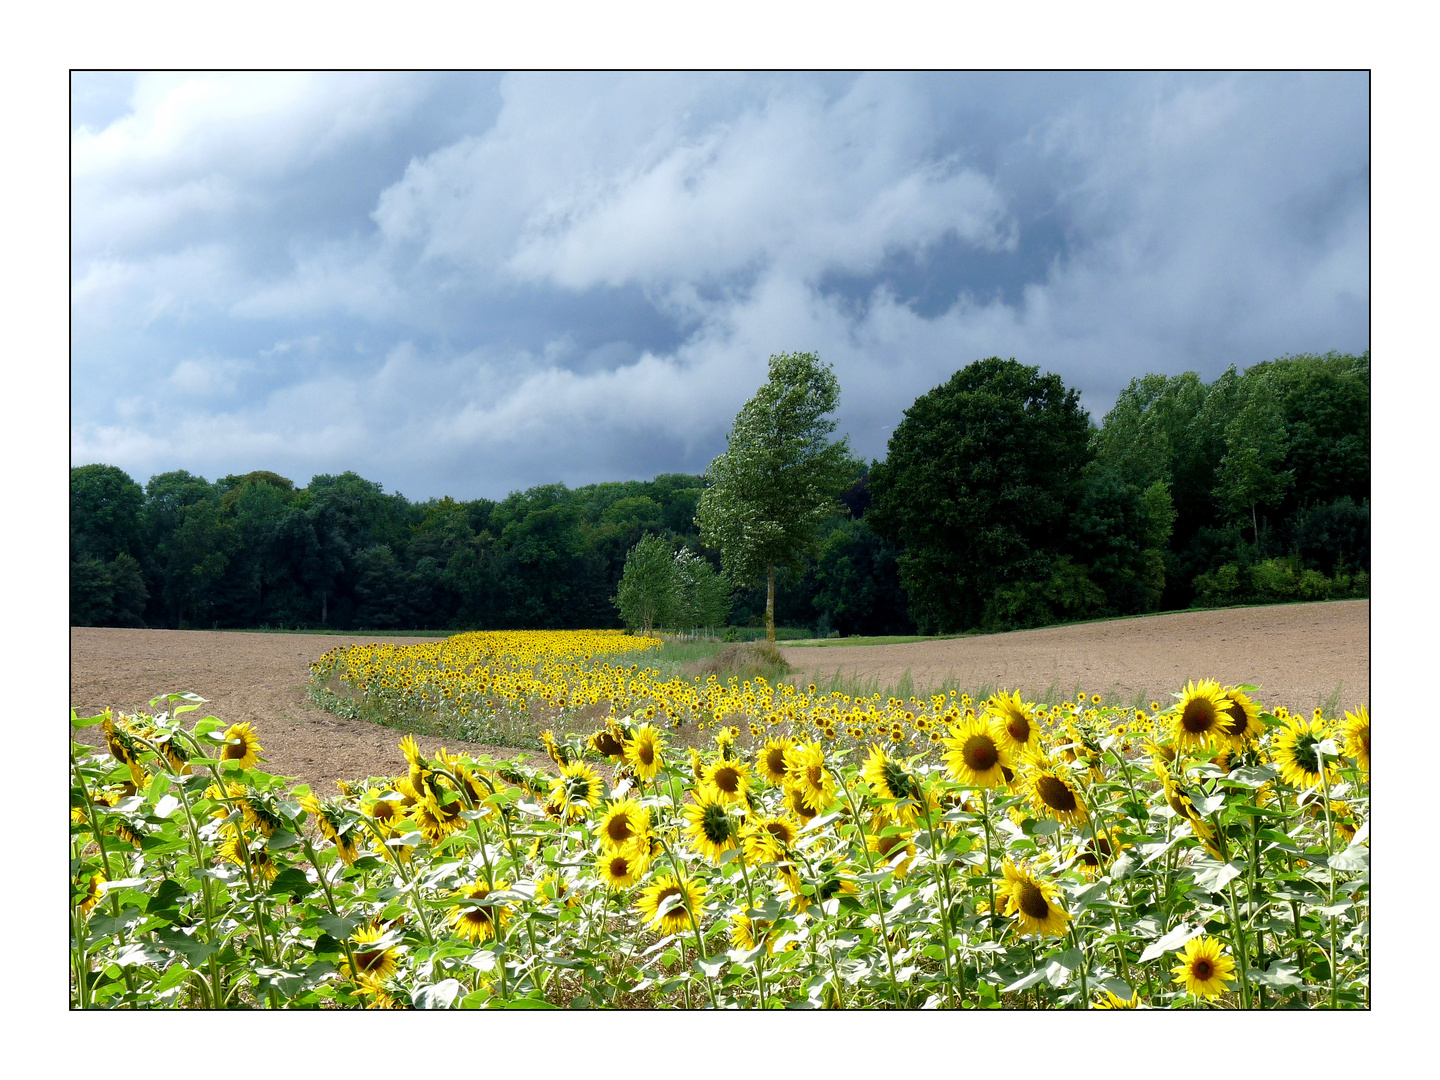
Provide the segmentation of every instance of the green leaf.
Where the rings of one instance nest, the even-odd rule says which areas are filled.
[[[1195,875],[1195,882],[1198,887],[1212,893],[1220,893],[1229,882],[1242,874],[1241,868],[1230,862],[1221,863],[1216,860],[1206,858],[1197,860],[1195,864],[1197,871]]]
[[[357,920],[346,919],[327,912],[320,915],[317,920],[320,926],[337,939],[343,941],[349,938],[358,924]]]
[[[1332,869],[1350,872],[1369,870],[1369,848],[1363,844],[1352,843],[1345,851],[1337,853],[1329,857],[1328,864]]]
[[[462,986],[456,979],[448,978],[438,983],[419,988],[412,995],[412,1002],[417,1009],[433,1009],[446,1010],[451,1008],[462,990]],[[510,1008],[512,1003],[505,1006]]]
[[[1038,984],[1046,978],[1046,972],[1042,970],[1036,970],[1003,988],[1003,993],[1019,992]]]
[[[298,846],[300,842],[299,838],[294,832],[284,829],[279,829],[267,839],[266,846],[268,850],[281,850]]]
[[[1248,971],[1249,980],[1278,991],[1300,988],[1304,984],[1299,977],[1299,968],[1294,962],[1276,959],[1264,972],[1252,967]]]
[[[508,1010],[516,1009],[527,1010],[554,1010],[559,1007],[540,998],[526,997],[505,1002],[501,1007]]]
[[[1183,923],[1146,948],[1139,958],[1139,963],[1146,963],[1169,952],[1180,949],[1192,938],[1204,933],[1204,927],[1193,927]]]
[[[302,899],[315,890],[316,886],[309,882],[304,871],[294,867],[290,867],[279,872],[269,888],[270,895],[287,895],[296,900]]]

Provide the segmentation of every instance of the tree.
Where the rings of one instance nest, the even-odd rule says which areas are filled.
[[[724,625],[731,610],[731,587],[725,574],[716,572],[712,565],[702,556],[682,546],[673,557],[673,589],[668,622],[677,630],[693,632],[701,628],[716,628]]]
[[[872,468],[868,485],[873,500],[865,521],[900,551],[900,578],[908,595],[910,615],[924,632],[963,630],[979,625],[1010,626],[1044,618],[1040,605],[1050,605],[1056,616],[1070,616],[1098,592],[1086,586],[1081,568],[1062,560],[1070,519],[1084,492],[1083,469],[1089,459],[1090,422],[1075,390],[1067,389],[1057,375],[994,356],[971,364],[913,403],[889,440],[887,460]]]
[[[1248,514],[1251,520],[1254,542],[1259,543],[1257,507],[1276,505],[1293,486],[1294,472],[1283,468],[1286,460],[1287,438],[1279,403],[1268,384],[1262,381],[1247,388],[1244,403],[1225,428],[1226,451],[1217,469],[1214,497],[1233,517]]]
[[[856,470],[848,449],[848,438],[830,442],[836,423],[830,416],[839,403],[839,384],[831,369],[810,353],[782,353],[769,357],[769,378],[739,412],[727,440],[727,450],[711,462],[695,520],[705,544],[720,548],[723,569],[737,582],[748,584],[765,575],[767,583],[766,620],[767,640],[775,641],[774,604],[776,564],[798,565],[800,559],[814,548],[816,528],[839,511],[837,495],[852,485]]]
[[[627,627],[642,634],[649,634],[656,624],[663,622],[670,615],[675,593],[675,566],[670,544],[660,536],[646,534],[630,551],[613,601]]]

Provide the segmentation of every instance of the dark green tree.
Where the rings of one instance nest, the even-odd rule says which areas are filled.
[[[965,630],[977,626],[1000,627],[1046,621],[1042,607],[1070,617],[1099,591],[1083,582],[1083,569],[1062,560],[1071,515],[1083,496],[1083,469],[1090,457],[1090,424],[1076,391],[1066,388],[1058,376],[996,356],[974,363],[914,402],[889,439],[887,460],[874,466],[868,482],[872,500],[866,523],[900,551],[899,567],[912,618],[924,632]]]

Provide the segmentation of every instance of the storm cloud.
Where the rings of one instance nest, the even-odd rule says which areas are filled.
[[[911,401],[980,356],[1011,356],[1062,375],[1098,420],[1130,379],[1148,372],[1216,374],[1292,352],[1361,351],[1369,346],[1369,86],[1366,74],[923,74],[123,75],[72,76],[72,451],[74,463],[110,462],[139,478],[181,467],[211,477],[267,467],[297,480],[350,468],[414,498],[493,496],[552,480],[575,484],[704,469],[775,351],[812,350],[834,365],[842,386],[841,427],[859,454],[876,458]]]

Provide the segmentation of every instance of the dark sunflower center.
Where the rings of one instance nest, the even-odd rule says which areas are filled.
[[[793,838],[790,830],[786,823],[775,821],[765,823],[764,828],[769,834],[778,839],[783,843],[789,844]]]
[[[737,769],[729,765],[721,767],[715,771],[713,781],[718,789],[727,794],[734,794],[738,791],[740,783],[740,775]]]
[[[995,767],[999,759],[998,749],[992,738],[987,734],[979,734],[969,738],[963,746],[962,757],[968,767],[978,773],[985,772]]]
[[[1185,707],[1181,716],[1181,723],[1186,732],[1193,734],[1204,734],[1214,727],[1218,719],[1218,713],[1213,703],[1207,699],[1200,698],[1190,701]]]
[[[623,753],[623,748],[619,741],[607,731],[597,735],[595,742],[596,749],[603,755],[612,757]]]
[[[891,836],[879,839],[878,844],[878,852],[885,858],[898,846],[906,842],[903,836]]]
[[[617,844],[622,843],[634,835],[627,815],[622,813],[612,817],[606,826],[606,833],[609,839]]]
[[[711,804],[705,807],[701,822],[702,832],[711,843],[720,844],[729,840],[732,834],[732,822],[722,806]]]
[[[887,785],[897,799],[911,798],[913,791],[913,786],[910,776],[898,763],[887,760],[884,765],[883,774]]]
[[[1018,890],[1018,906],[1023,913],[1036,920],[1043,920],[1048,916],[1050,911],[1049,904],[1040,888],[1029,881],[1020,883]]]
[[[377,969],[383,964],[384,950],[354,950],[353,954],[359,971],[368,973]]]
[[[609,873],[611,877],[618,880],[626,877],[629,873],[629,868],[628,861],[622,856],[616,856],[611,859],[609,866]]]
[[[1028,741],[1031,729],[1028,719],[1020,714],[1012,714],[1006,724],[1006,729],[1009,735],[1018,743],[1023,744]]]
[[[1244,732],[1247,726],[1247,719],[1243,710],[1239,703],[1233,701],[1225,711],[1225,719],[1220,726],[1226,735],[1239,736]]]
[[[1073,812],[1078,806],[1075,794],[1065,782],[1054,776],[1046,775],[1039,778],[1036,784],[1036,788],[1045,804],[1055,810],[1062,812]]]
[[[641,742],[639,748],[638,753],[641,763],[647,767],[651,766],[654,761],[655,749],[654,744],[648,741]]]
[[[1204,957],[1193,961],[1192,970],[1194,976],[1197,981],[1207,981],[1213,976],[1213,967],[1210,961]]]
[[[771,775],[783,776],[785,772],[784,751],[780,748],[773,748],[766,753],[766,766]]]
[[[656,897],[656,909],[659,909],[669,897],[682,895],[682,890],[677,886],[668,886],[660,891]],[[670,910],[666,917],[674,917],[676,912],[681,912],[683,915],[683,905]]]
[[[823,786],[823,776],[824,770],[822,765],[810,765],[807,770],[807,777],[809,782],[812,787],[819,788]]]
[[[239,745],[235,745],[227,744],[222,754],[222,759],[240,759],[245,756],[247,747],[244,738],[241,736]]]

